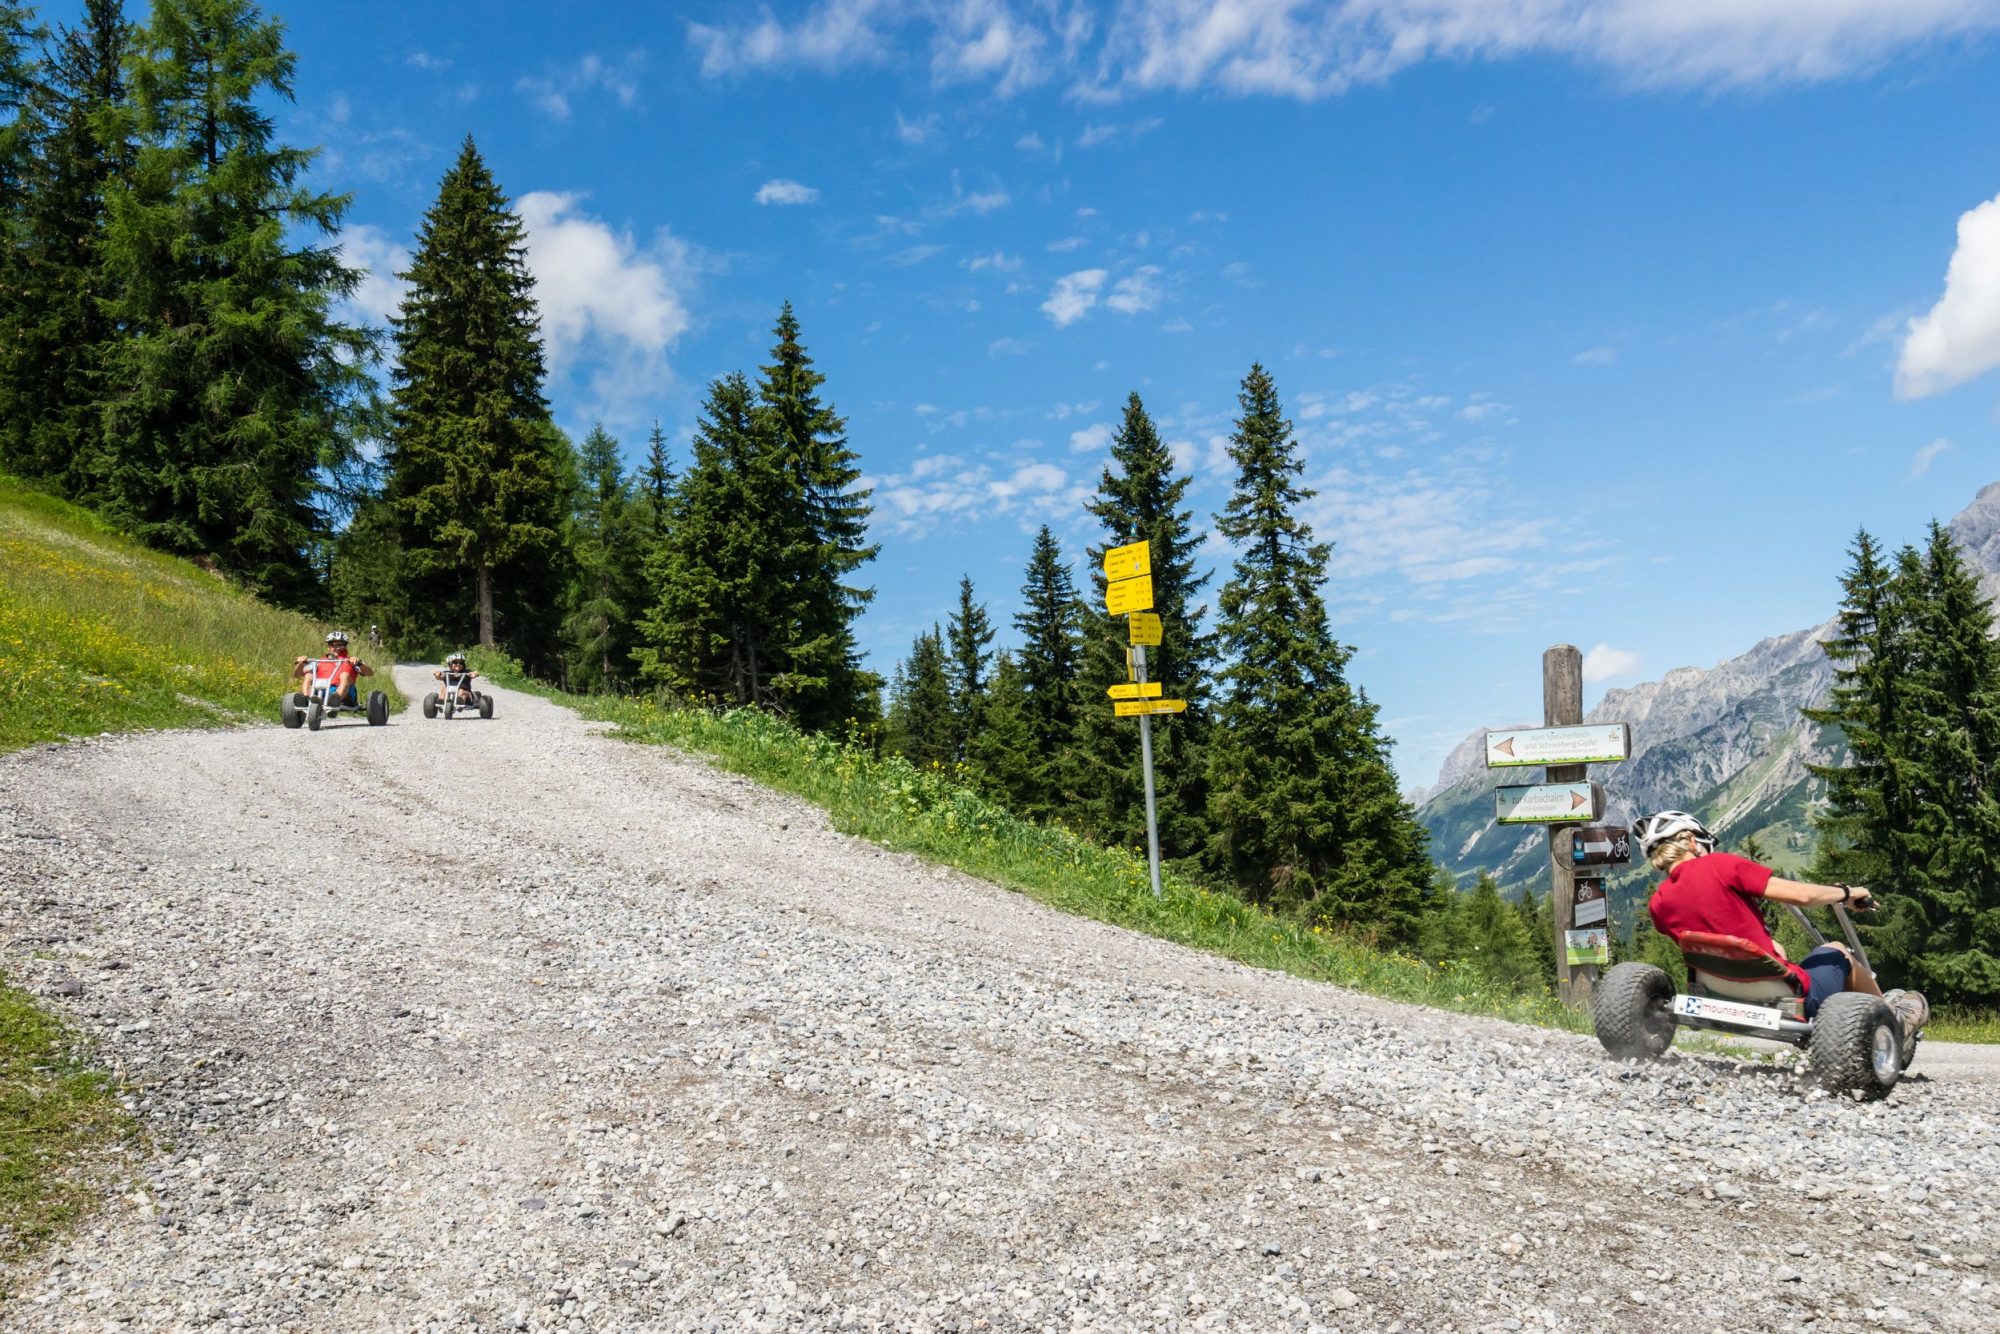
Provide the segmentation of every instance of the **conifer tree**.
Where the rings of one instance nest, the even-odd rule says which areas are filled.
[[[1035,749],[1036,740],[1027,680],[1015,653],[1002,650],[995,659],[990,680],[979,707],[980,726],[968,742],[968,760],[972,768],[976,788],[1016,813],[1025,813],[1040,790],[1041,760]]]
[[[981,725],[981,716],[988,684],[994,634],[985,606],[975,601],[973,586],[969,576],[961,576],[957,606],[947,625],[948,651],[947,670],[950,690],[951,748],[953,759],[964,760],[970,755],[972,740]]]
[[[786,506],[757,517],[772,529],[779,545],[799,556],[787,579],[792,622],[783,645],[783,668],[772,680],[800,725],[810,730],[877,717],[880,679],[862,667],[852,625],[874,594],[855,580],[860,568],[880,550],[866,541],[870,491],[860,485],[858,455],[847,445],[845,423],[819,393],[825,381],[801,343],[799,323],[787,301],[773,330],[778,340],[758,382],[758,427],[783,462],[794,491]]]
[[[785,699],[779,687],[794,610],[791,575],[804,560],[802,531],[762,517],[783,514],[795,495],[783,460],[768,446],[746,377],[734,372],[711,385],[692,444],[693,460],[671,497],[665,535],[645,561],[645,581],[653,603],[638,626],[644,643],[635,656],[646,678],[681,696],[731,705],[778,708]]]
[[[45,49],[16,126],[33,148],[15,171],[0,164],[0,195],[19,204],[0,264],[6,299],[0,302],[0,467],[49,481],[65,495],[87,494],[92,463],[101,461],[102,407],[110,392],[102,370],[113,331],[101,304],[107,295],[103,259],[107,189],[130,171],[129,118],[122,67],[130,34],[118,0],[87,0],[82,26],[60,28]],[[0,30],[9,25],[0,9]]]
[[[1032,548],[1022,592],[1024,607],[1013,620],[1023,639],[1016,658],[1025,695],[1025,716],[1030,747],[1025,786],[1015,794],[1015,812],[1040,820],[1063,814],[1069,808],[1073,765],[1069,751],[1077,720],[1082,650],[1080,631],[1083,610],[1057,540],[1046,524],[1040,527]]]
[[[666,440],[659,422],[656,418],[648,437],[648,454],[639,476],[638,499],[642,507],[648,550],[659,543],[665,533],[676,476],[667,452]]]
[[[1107,688],[1127,679],[1128,632],[1125,619],[1103,612],[1103,550],[1144,540],[1150,544],[1154,610],[1161,620],[1162,643],[1147,650],[1149,679],[1162,682],[1167,695],[1187,700],[1188,710],[1152,727],[1162,856],[1170,860],[1201,855],[1207,841],[1205,764],[1203,756],[1214,655],[1212,636],[1203,632],[1200,593],[1211,577],[1196,568],[1198,539],[1184,499],[1192,479],[1176,475],[1172,457],[1136,391],[1130,395],[1095,497],[1087,508],[1103,527],[1104,543],[1087,551],[1096,595],[1084,612],[1085,656],[1076,754],[1081,818],[1102,839],[1127,846],[1142,846],[1145,836],[1142,763],[1136,720],[1116,717],[1108,705]]]
[[[642,505],[621,465],[617,441],[599,423],[588,433],[578,449],[578,485],[570,546],[577,571],[565,627],[569,650],[568,676],[572,689],[616,691],[627,679],[636,642],[635,624],[643,597],[642,563],[648,535],[639,527]]]
[[[44,39],[46,31],[37,24],[32,6],[0,1],[0,206],[5,206],[9,214],[23,192],[23,171],[32,150],[31,118],[25,113],[35,81],[32,51],[36,43]]]
[[[892,746],[914,765],[948,767],[954,762],[951,705],[951,687],[946,668],[946,655],[941,632],[934,626],[916,637],[909,656],[897,668],[887,723]]]
[[[1238,547],[1232,576],[1220,594],[1219,634],[1224,661],[1209,761],[1211,858],[1258,901],[1318,920],[1401,940],[1412,934],[1430,871],[1423,830],[1396,791],[1372,706],[1345,678],[1351,651],[1333,639],[1320,592],[1329,553],[1296,512],[1313,493],[1297,481],[1302,469],[1290,424],[1282,416],[1275,386],[1261,366],[1252,366],[1239,395],[1241,414],[1229,451],[1239,470],[1234,491],[1216,526]]]
[[[94,485],[111,514],[148,540],[177,552],[208,555],[255,587],[296,603],[317,596],[318,581],[305,556],[327,527],[315,500],[318,471],[348,454],[372,385],[365,370],[375,351],[371,335],[335,321],[331,306],[360,280],[322,240],[337,233],[349,201],[302,184],[317,151],[276,144],[266,98],[291,98],[295,62],[279,25],[247,0],[154,0],[149,20],[134,36],[127,67],[137,148],[131,178],[109,183],[104,251],[113,292],[108,309],[124,332],[107,359],[106,456]]]
[[[529,582],[557,548],[567,500],[542,390],[544,363],[522,225],[468,136],[423,221],[401,311],[392,323],[396,349],[388,490],[400,519],[412,604],[440,609],[439,629],[450,637],[476,627],[477,642],[490,648],[498,642],[496,607],[518,606],[513,585]]]
[[[1903,785],[1902,751],[1908,728],[1902,688],[1910,666],[1908,630],[1892,572],[1875,540],[1864,529],[1851,547],[1851,564],[1842,578],[1844,597],[1834,636],[1821,646],[1834,665],[1834,684],[1825,706],[1803,710],[1806,719],[1838,730],[1847,747],[1846,765],[1807,767],[1826,784],[1826,808],[1814,818],[1822,834],[1814,879],[1877,885],[1907,884],[1913,870],[1914,848],[1902,832],[1911,826],[1913,813]]]

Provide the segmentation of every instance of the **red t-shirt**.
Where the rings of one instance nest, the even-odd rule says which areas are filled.
[[[1674,940],[1689,931],[1735,936],[1782,957],[1752,900],[1762,897],[1773,873],[1770,868],[1733,854],[1714,852],[1677,862],[1647,905],[1656,929]],[[1803,989],[1810,981],[1796,963],[1787,964]]]

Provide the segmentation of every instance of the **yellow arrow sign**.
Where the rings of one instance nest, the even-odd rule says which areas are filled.
[[[1115,581],[1108,584],[1106,595],[1106,610],[1114,616],[1150,609],[1153,605],[1153,591],[1151,577],[1143,574],[1135,577]]]
[[[1162,693],[1162,682],[1148,682],[1140,683],[1134,682],[1114,685],[1108,688],[1108,695],[1114,699],[1158,698]]]
[[[1186,712],[1187,701],[1179,699],[1140,699],[1136,700],[1119,700],[1114,703],[1114,714],[1121,717],[1143,715],[1176,714]]]
[[[1107,580],[1114,581],[1150,574],[1150,546],[1147,540],[1107,550],[1102,561]]]
[[[1141,646],[1159,646],[1162,641],[1162,631],[1161,620],[1158,615],[1147,612],[1135,612],[1128,617],[1130,644]]]

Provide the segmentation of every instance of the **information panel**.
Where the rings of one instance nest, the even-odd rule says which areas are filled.
[[[1574,783],[1504,786],[1495,789],[1496,823],[1507,824],[1586,823],[1601,817],[1604,805],[1603,790],[1598,784]]]
[[[1494,730],[1486,734],[1487,766],[1491,768],[1614,762],[1628,759],[1630,751],[1630,728],[1625,722],[1533,729]]]

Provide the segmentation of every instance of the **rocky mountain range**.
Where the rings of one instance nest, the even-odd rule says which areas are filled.
[[[1592,766],[1591,777],[1607,787],[1607,821],[1626,821],[1641,811],[1675,806],[1697,812],[1732,846],[1751,835],[1775,862],[1797,868],[1811,856],[1813,836],[1807,813],[1820,788],[1805,765],[1839,762],[1841,741],[1801,717],[1801,709],[1821,701],[1832,682],[1831,666],[1819,645],[1834,630],[1832,618],[1818,626],[1763,640],[1745,653],[1709,669],[1678,667],[1656,681],[1610,691],[1586,716],[1585,722],[1628,722],[1632,731],[1633,756],[1623,764]],[[1488,871],[1507,884],[1539,878],[1547,840],[1541,829],[1494,825],[1492,790],[1502,782],[1529,781],[1516,772],[1486,770],[1482,731],[1473,733],[1449,755],[1434,786],[1419,795],[1419,816],[1431,832],[1433,857],[1463,879]],[[2000,595],[2000,482],[1987,486],[1949,525],[1951,535],[1982,575],[1982,588],[1990,599]]]

